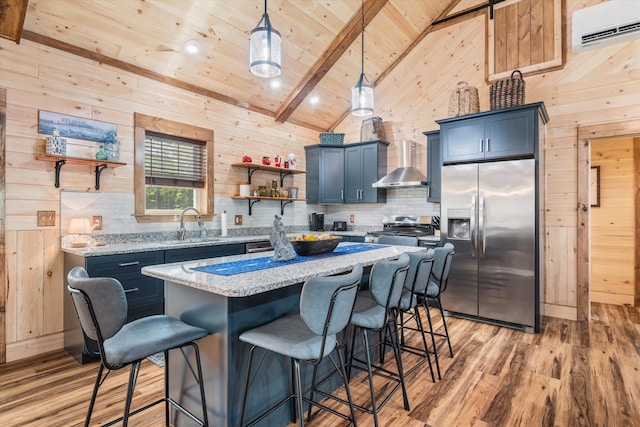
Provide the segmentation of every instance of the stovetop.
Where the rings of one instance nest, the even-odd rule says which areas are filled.
[[[372,236],[388,235],[409,236],[414,236],[418,237],[425,236],[433,236],[439,222],[439,218],[428,216],[399,215],[397,216],[389,216],[384,218],[382,230],[371,231],[367,233]]]

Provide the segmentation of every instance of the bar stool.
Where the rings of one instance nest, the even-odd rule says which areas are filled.
[[[170,425],[170,407],[177,409],[202,426],[208,426],[208,420],[199,350],[194,341],[209,335],[205,329],[189,325],[177,319],[163,315],[148,316],[125,324],[127,315],[127,302],[121,282],[113,278],[90,278],[83,267],[74,267],[67,275],[68,286],[82,329],[87,336],[97,341],[101,362],[96,379],[85,421],[85,427],[89,425],[98,390],[110,372],[130,365],[130,373],[123,416],[103,425],[109,426],[122,421],[122,426],[127,427],[129,417],[158,404],[165,402],[165,422],[167,427]],[[163,398],[131,412],[131,403],[141,363],[145,358],[162,351],[167,362],[169,349],[180,349],[199,385],[203,415],[201,420],[168,396],[169,373],[168,363],[165,363],[165,393]],[[196,363],[196,372],[192,367],[184,350],[188,346],[193,347]],[[102,376],[105,367],[108,371]]]
[[[382,244],[394,245],[407,246],[418,246],[418,238],[414,236],[408,236],[386,235],[380,235],[378,238],[377,243]]]
[[[422,305],[431,273],[435,251],[432,248],[425,252],[419,252],[407,253],[410,259],[409,266],[399,307],[400,343],[400,349],[422,357],[415,365],[405,371],[404,375],[406,376],[412,373],[426,361],[429,363],[429,367],[432,379],[435,383],[435,379],[428,344],[427,346],[426,334],[418,308]],[[419,332],[422,340],[423,349],[407,344],[405,340],[405,329]],[[415,328],[407,325],[412,319],[415,323]],[[405,315],[408,315],[408,319],[405,319]]]
[[[361,405],[353,404],[357,408],[374,416],[374,425],[378,427],[378,411],[384,406],[397,390],[401,388],[403,396],[404,409],[409,411],[409,403],[406,390],[398,341],[397,321],[398,307],[408,268],[410,259],[407,254],[402,254],[397,260],[381,261],[374,264],[370,276],[369,289],[358,293],[351,321],[352,331],[352,339],[347,372],[349,376],[352,368],[367,372],[369,384],[371,401],[371,408],[367,408]],[[394,355],[397,372],[393,372],[385,368],[381,364],[373,365],[371,361],[371,350],[377,347],[383,348],[386,340],[390,342]],[[376,401],[373,380],[373,374],[395,381],[397,383],[379,404]],[[383,337],[380,342],[370,345],[367,332],[383,332]],[[355,343],[358,329],[360,331],[364,348],[359,354],[354,354]],[[357,358],[362,352],[366,356],[364,361]]]
[[[296,411],[300,419],[300,426],[304,427],[304,416],[303,401],[330,412],[356,425],[354,409],[352,405],[348,379],[346,375],[344,360],[339,350],[345,346],[339,344],[337,336],[349,324],[363,268],[361,264],[356,264],[351,273],[344,275],[313,278],[306,281],[301,292],[299,314],[286,315],[269,323],[247,331],[240,335],[240,340],[251,345],[246,373],[239,426],[243,427],[248,391],[268,351],[289,357],[292,365],[294,389],[289,394],[247,425],[252,425],[261,420],[283,404],[295,398],[297,408],[292,408],[292,422],[295,422]],[[338,412],[319,402],[313,401],[313,391],[309,399],[303,396],[301,377],[300,360],[315,367],[328,356],[341,377],[346,393],[350,411],[350,417]],[[254,351],[258,348],[263,350],[255,373],[251,374]],[[316,391],[314,368],[314,377],[311,388]],[[338,358],[337,364],[332,354],[335,350]]]
[[[448,345],[450,356],[453,357],[452,347],[441,302],[440,296],[446,289],[449,274],[454,253],[454,245],[450,243],[446,243],[443,247],[434,248],[434,261],[425,295],[422,300],[427,316],[437,370],[439,379],[441,379],[441,375],[438,355],[440,347],[446,342]],[[442,324],[440,327],[443,332],[437,332],[434,328],[432,318],[430,312],[431,307],[439,309]],[[436,337],[442,338],[441,342],[436,345]]]

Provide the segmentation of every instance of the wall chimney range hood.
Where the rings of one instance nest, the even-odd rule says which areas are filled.
[[[422,172],[411,165],[411,152],[413,143],[410,141],[402,141],[401,152],[402,166],[394,170],[376,182],[372,184],[372,187],[377,188],[414,188],[427,186],[426,178]]]

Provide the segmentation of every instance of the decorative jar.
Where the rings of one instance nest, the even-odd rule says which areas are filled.
[[[58,130],[53,130],[53,135],[46,138],[46,154],[52,155],[65,156],[66,154],[66,138],[60,137]]]

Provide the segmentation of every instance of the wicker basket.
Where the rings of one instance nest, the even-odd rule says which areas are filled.
[[[345,133],[340,133],[329,132],[325,133],[320,133],[320,143],[324,145],[339,145],[343,144]]]
[[[512,73],[510,78],[497,81],[490,86],[490,109],[492,110],[506,108],[525,104],[525,82],[523,79],[522,73],[518,70],[514,70]],[[517,73],[520,78],[514,78]]]
[[[448,109],[448,117],[455,117],[479,112],[479,101],[477,88],[470,86],[464,81],[460,81],[455,89],[451,92]]]

